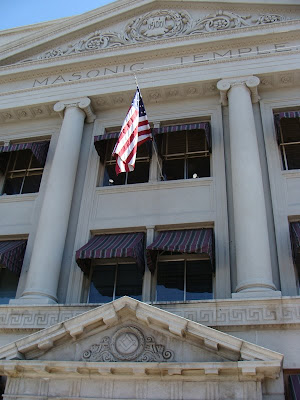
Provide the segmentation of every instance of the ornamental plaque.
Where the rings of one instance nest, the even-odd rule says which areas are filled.
[[[166,350],[164,345],[158,344],[155,341],[150,335],[146,337],[140,329],[134,326],[126,326],[119,329],[113,334],[111,338],[107,336],[103,338],[99,344],[92,345],[89,349],[84,351],[82,355],[82,360],[93,362],[110,362],[125,361],[148,362],[161,362],[172,361],[174,355],[171,350]]]

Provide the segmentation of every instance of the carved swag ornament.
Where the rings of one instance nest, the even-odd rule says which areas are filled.
[[[221,10],[213,14],[208,15],[201,19],[195,20],[185,11],[160,10],[150,12],[135,19],[126,26],[124,32],[120,33],[114,32],[106,32],[96,31],[84,38],[74,43],[47,51],[37,57],[38,60],[48,59],[71,54],[76,54],[88,51],[109,48],[131,44],[140,43],[181,36],[188,36],[196,34],[221,31],[243,27],[247,27],[274,23],[284,21],[285,17],[274,14],[267,14],[254,17],[249,15],[245,16],[241,16],[237,14]]]
[[[90,347],[90,349],[84,351],[82,355],[82,360],[92,362],[109,362],[126,361],[147,362],[161,362],[172,361],[174,355],[172,351],[166,350],[164,345],[156,344],[155,340],[150,336],[146,337],[140,329],[134,326],[126,326],[116,331],[111,338],[107,336],[103,338],[99,344],[95,344]]]

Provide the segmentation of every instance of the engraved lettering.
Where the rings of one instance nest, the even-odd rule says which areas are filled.
[[[281,43],[283,44],[274,44],[275,50],[275,52],[278,52],[291,51],[291,48],[286,48],[285,45],[286,47],[286,43]]]
[[[214,60],[218,57],[217,56],[221,57],[224,58],[222,57],[229,58],[227,57],[232,58],[232,50],[229,50],[223,54],[217,53],[218,52],[213,52],[213,56]],[[228,53],[229,55],[229,56],[227,55]]]
[[[144,63],[134,63],[136,64],[132,64],[130,67],[130,71],[141,70],[144,68]],[[140,67],[135,67],[137,66],[142,66]]]
[[[99,70],[91,70],[87,72],[86,76],[89,78],[94,78],[98,76],[100,72]]]
[[[113,70],[109,68],[105,68],[104,71],[104,75],[106,75],[108,70],[108,73],[114,73],[112,74],[118,73],[118,65],[117,67],[116,65],[115,70]]]
[[[266,50],[264,51],[259,49],[259,45],[258,47],[257,45],[256,50],[257,55],[261,55],[268,54],[271,52]]]
[[[207,55],[205,54],[201,55],[194,55],[193,58],[193,62],[197,63],[198,62],[205,62],[210,60],[208,59],[201,59],[205,56]]]
[[[60,75],[51,83],[54,84],[61,81],[64,82],[65,82],[65,80],[62,75]]]
[[[78,78],[76,79],[69,79],[69,81],[78,80],[80,80],[82,77],[81,73],[72,73],[71,77]]]
[[[240,48],[242,49],[238,49],[238,57],[241,57],[245,54],[250,53],[252,52],[252,48]]]
[[[48,85],[48,83],[49,77],[46,78],[40,82],[39,80],[35,79],[34,84],[33,82],[33,87],[39,86],[42,85]]]
[[[182,56],[180,57],[176,57],[173,59],[177,60],[175,59],[180,59],[180,63],[181,65],[184,64],[184,60],[185,58],[189,58],[189,56]]]

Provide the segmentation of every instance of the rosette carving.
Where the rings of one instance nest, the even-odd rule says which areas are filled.
[[[140,329],[134,326],[127,326],[118,330],[110,337],[104,337],[100,343],[92,345],[89,349],[85,350],[82,355],[82,360],[92,362],[109,362],[126,361],[147,362],[162,362],[171,361],[174,355],[172,351],[166,349],[164,345],[156,343],[152,336],[146,337]]]

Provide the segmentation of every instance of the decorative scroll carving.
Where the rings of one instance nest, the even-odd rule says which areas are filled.
[[[150,362],[162,362],[171,361],[173,358],[173,352],[170,350],[166,350],[164,345],[156,344],[155,340],[150,336],[146,337],[140,329],[134,326],[126,326],[116,331],[111,338],[107,336],[103,338],[99,344],[94,344],[87,350],[83,352],[82,357],[83,361],[98,362],[112,362],[123,361]]]
[[[274,14],[266,14],[258,16],[253,16],[249,15],[243,16],[230,12],[220,10],[201,19],[194,21],[186,11],[156,10],[143,15],[135,19],[125,26],[124,32],[106,32],[96,31],[74,43],[47,51],[37,57],[39,60],[56,58],[61,56],[122,46],[130,44],[147,42],[161,39],[205,33],[223,31],[231,29],[281,22],[285,20],[285,17]],[[32,59],[28,59],[24,61],[29,61]]]

